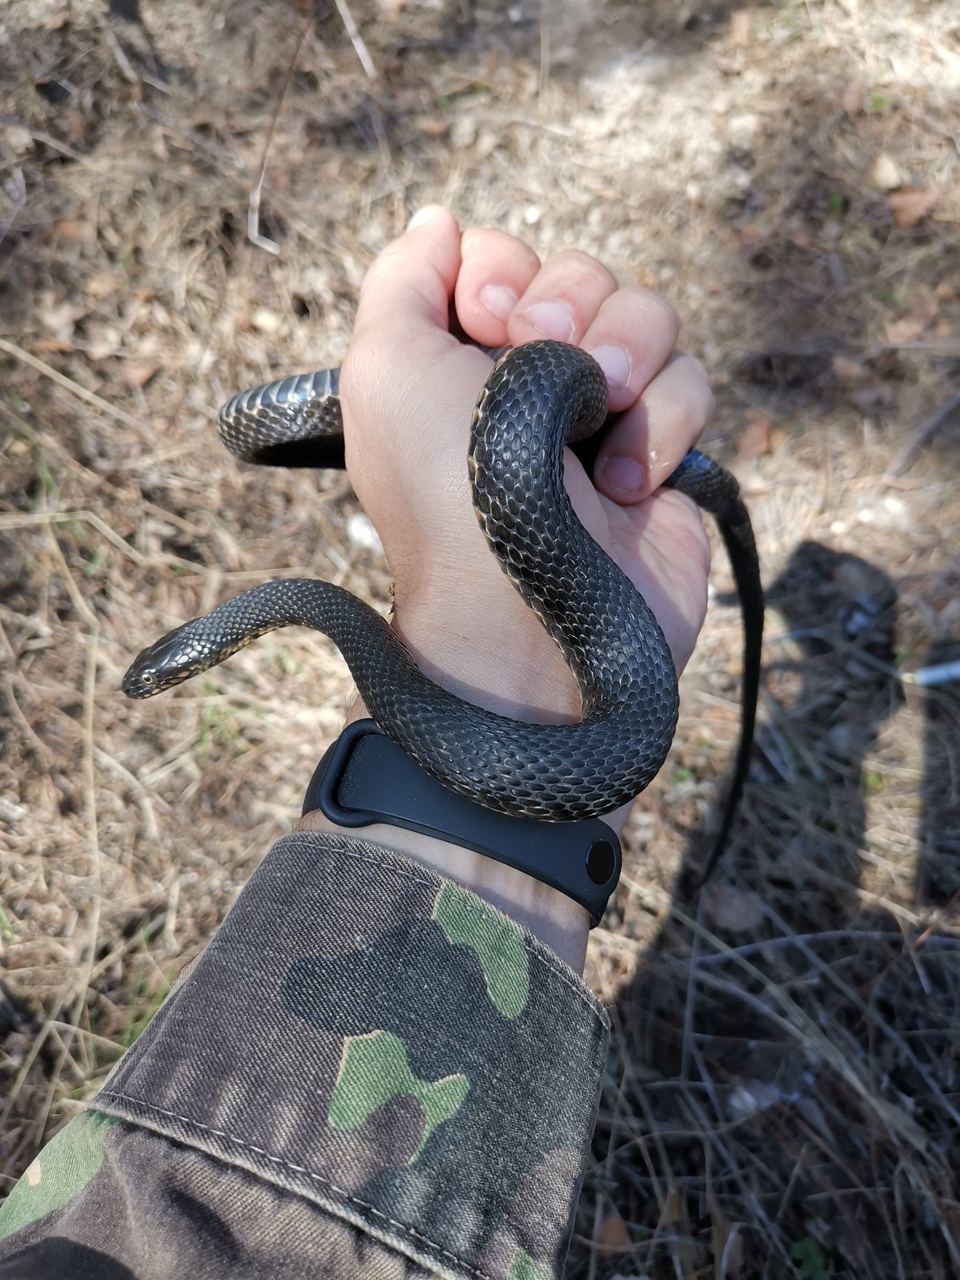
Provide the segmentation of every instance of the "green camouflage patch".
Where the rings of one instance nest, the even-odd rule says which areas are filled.
[[[513,921],[459,886],[447,884],[441,889],[434,904],[433,916],[452,945],[460,944],[474,950],[481,967],[489,997],[500,1013],[509,1020],[520,1017],[526,1007],[529,994],[529,977],[528,958],[521,927]]]
[[[439,1125],[456,1114],[470,1089],[469,1080],[460,1073],[432,1082],[422,1080],[411,1072],[404,1043],[390,1032],[379,1030],[366,1035],[346,1038],[337,1079],[331,1097],[328,1118],[332,1128],[349,1131],[359,1127],[375,1112],[393,1098],[405,1095],[414,1096],[425,1112],[425,1128],[419,1144],[410,1161],[411,1165],[419,1158],[430,1136]]]
[[[538,1263],[521,1248],[515,1254],[506,1275],[506,1280],[553,1280],[553,1272],[551,1267],[545,1263]]]
[[[0,1208],[0,1239],[8,1236],[67,1204],[94,1178],[102,1164],[106,1130],[121,1121],[91,1110],[76,1117],[47,1144],[33,1161]]]

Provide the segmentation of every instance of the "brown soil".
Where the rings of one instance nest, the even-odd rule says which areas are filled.
[[[958,1015],[960,842],[960,697],[956,681],[927,688],[911,680],[918,668],[960,657],[959,414],[921,430],[960,389],[960,13],[935,0],[790,0],[767,6],[580,0],[546,6],[425,0],[350,0],[363,44],[351,42],[337,7],[318,3],[9,0],[0,17],[0,886],[0,1194],[92,1092],[214,929],[270,842],[292,824],[307,774],[336,729],[350,689],[340,659],[318,635],[279,633],[163,700],[131,705],[118,694],[119,675],[142,644],[244,586],[288,571],[330,578],[385,606],[390,582],[383,561],[350,532],[358,504],[337,476],[240,468],[217,444],[216,406],[240,385],[340,360],[364,268],[419,204],[444,201],[467,223],[493,224],[526,237],[542,255],[572,244],[666,295],[685,319],[684,345],[708,363],[719,404],[704,444],[736,470],[751,502],[769,596],[761,727],[741,825],[720,873],[699,899],[684,893],[721,799],[737,729],[740,629],[727,564],[717,555],[711,616],[683,686],[683,717],[672,757],[631,818],[626,875],[589,954],[587,979],[611,1004],[617,1034],[569,1266],[573,1277],[946,1277],[960,1273]],[[249,241],[248,207],[263,167],[259,230],[276,252]]]

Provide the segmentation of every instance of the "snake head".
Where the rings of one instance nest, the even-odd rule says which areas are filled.
[[[139,656],[124,675],[121,684],[121,689],[126,696],[135,699],[143,699],[158,693],[163,688],[155,668],[143,665]]]
[[[155,652],[160,647],[161,641],[140,653],[122,677],[121,688],[125,695],[133,699],[142,699],[152,696],[166,688],[169,682],[162,679],[160,662]]]
[[[194,657],[190,647],[184,644],[186,627],[180,627],[162,637],[138,655],[122,678],[121,687],[124,694],[133,699],[145,699],[163,691],[186,679],[198,669],[198,663],[189,660]]]

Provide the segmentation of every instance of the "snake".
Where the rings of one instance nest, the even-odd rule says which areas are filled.
[[[498,564],[559,647],[580,689],[581,719],[565,724],[527,723],[473,704],[426,677],[380,612],[336,584],[293,577],[259,584],[168,633],[139,654],[123,677],[122,690],[132,698],[148,697],[213,666],[267,632],[294,624],[313,628],[331,637],[345,660],[370,717],[429,774],[459,794],[497,812],[559,823],[608,814],[643,791],[661,769],[673,740],[679,712],[678,677],[666,638],[644,596],[582,526],[573,509],[563,483],[565,444],[589,461],[608,419],[608,387],[603,371],[588,353],[570,344],[541,339],[501,353],[479,395],[472,418],[467,463],[475,513]],[[338,468],[345,465],[338,368],[279,379],[238,393],[219,412],[222,443],[241,461],[261,465]],[[708,868],[713,868],[730,832],[749,766],[758,694],[764,604],[759,561],[750,517],[734,475],[693,448],[664,483],[713,516],[727,549],[740,602],[744,632],[741,726],[733,775]]]

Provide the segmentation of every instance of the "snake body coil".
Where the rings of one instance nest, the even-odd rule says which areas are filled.
[[[306,625],[327,633],[340,648],[372,718],[430,774],[454,790],[498,811],[549,820],[572,820],[610,812],[646,787],[663,763],[674,734],[678,711],[677,675],[663,633],[641,594],[580,525],[563,486],[563,447],[591,437],[607,419],[607,386],[600,367],[581,349],[549,340],[516,348],[499,362],[484,387],[474,415],[468,459],[477,518],[500,565],[563,651],[580,687],[583,719],[575,725],[528,724],[479,708],[442,689],[421,673],[382,616],[334,584],[297,578],[259,585],[165,636],[138,656],[123,680],[126,694],[144,698],[213,665],[258,636],[279,626]],[[278,465],[343,466],[343,443],[336,370],[291,378],[241,393],[221,410],[221,435],[228,448],[243,460]],[[715,515],[730,554],[746,623],[743,722],[735,774],[714,855],[726,838],[747,769],[756,707],[762,613],[758,560],[750,522],[734,478],[698,451],[690,451],[667,483]]]

